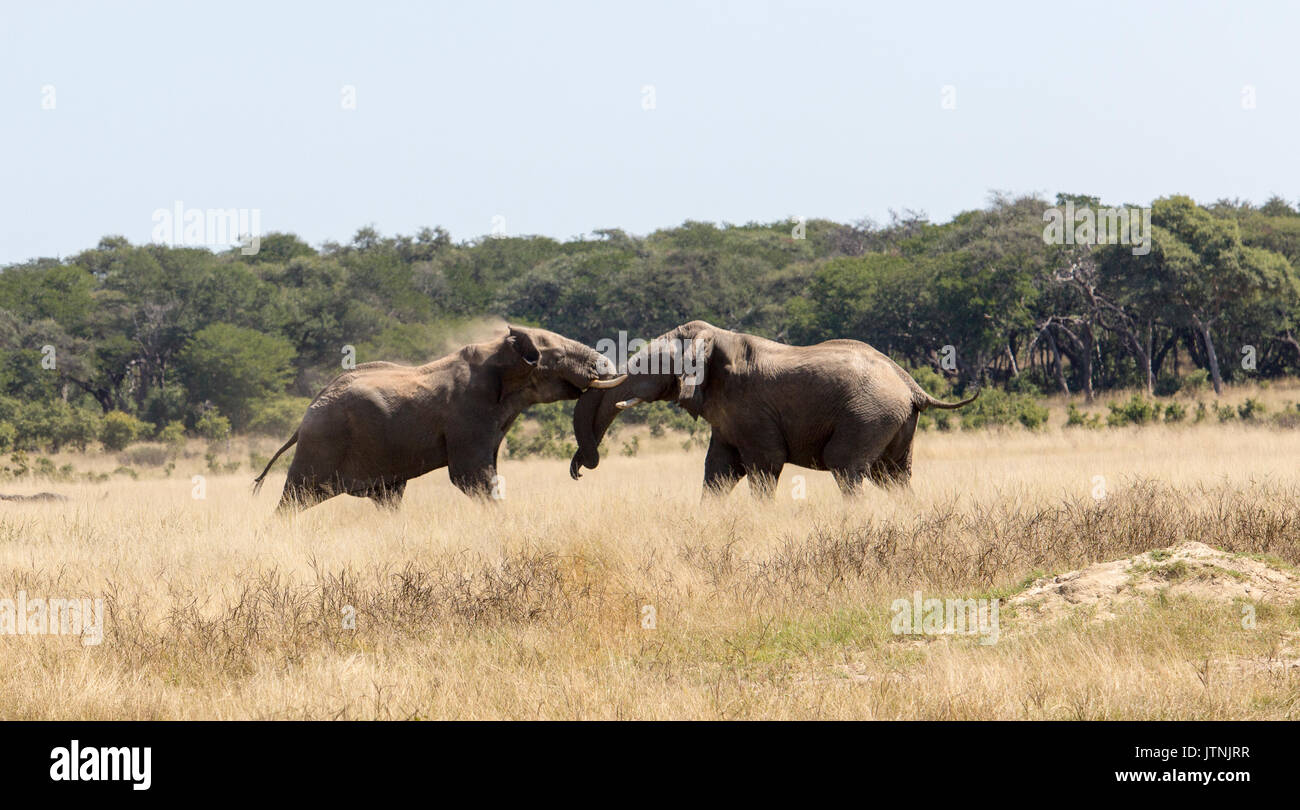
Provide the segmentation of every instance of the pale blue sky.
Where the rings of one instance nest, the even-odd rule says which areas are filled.
[[[499,214],[508,233],[539,233],[564,238],[610,226],[641,233],[693,219],[739,223],[793,216],[885,220],[891,207],[925,210],[936,221],[984,203],[990,190],[1092,193],[1114,203],[1139,203],[1177,191],[1207,202],[1220,197],[1300,197],[1300,91],[1295,60],[1300,4],[1148,2],[924,3],[387,3],[66,3],[4,0],[0,22],[0,263],[77,252],[111,232],[148,242],[154,211],[180,200],[189,208],[260,208],[262,230],[294,231],[313,243],[346,239],[365,223],[388,235],[441,224],[459,241],[488,233]],[[342,86],[356,86],[357,109],[341,110]],[[956,110],[941,109],[943,86],[955,87]],[[41,109],[44,85],[54,86],[55,109]],[[1256,109],[1241,106],[1245,85],[1255,87]],[[643,110],[644,86],[653,85],[655,109]]]

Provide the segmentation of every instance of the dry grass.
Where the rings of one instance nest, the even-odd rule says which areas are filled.
[[[64,637],[0,636],[0,718],[1293,718],[1300,713],[1300,669],[1272,666],[1298,625],[1296,604],[1261,604],[1255,629],[1243,629],[1238,605],[1160,596],[1132,603],[1113,621],[1098,623],[1083,615],[1030,626],[1032,616],[1006,609],[999,643],[981,646],[974,637],[899,637],[890,632],[890,603],[919,589],[929,596],[1010,596],[1036,577],[1192,540],[1282,564],[1300,564],[1300,432],[1209,424],[1125,430],[925,434],[918,437],[914,489],[842,501],[828,475],[788,467],[775,504],[755,504],[742,486],[723,505],[699,506],[702,452],[683,453],[668,439],[631,459],[612,454],[577,483],[560,461],[506,462],[506,501],[482,506],[455,492],[442,471],[412,483],[400,514],[381,514],[368,502],[342,497],[290,520],[272,518],[280,476],[255,500],[246,474],[208,478],[205,500],[190,497],[201,460],[183,461],[170,477],[115,478],[105,484],[4,483],[5,492],[57,489],[72,499],[58,504],[0,503],[0,595],[104,596],[108,612],[104,644],[88,647]],[[807,500],[793,500],[794,475],[806,475]],[[1094,501],[1095,476],[1103,476],[1108,496]],[[655,629],[641,626],[646,605],[654,606]],[[346,607],[355,611],[355,630],[343,626]]]

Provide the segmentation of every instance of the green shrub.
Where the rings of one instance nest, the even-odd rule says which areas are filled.
[[[1080,410],[1074,403],[1070,403],[1067,407],[1067,416],[1066,427],[1082,427],[1091,429],[1095,429],[1101,427],[1101,417],[1097,414],[1088,414]]]
[[[196,421],[195,430],[200,437],[213,441],[217,441],[227,438],[231,432],[231,426],[229,420],[222,416],[215,407],[210,407],[203,412]]]
[[[941,399],[946,399],[951,395],[952,386],[948,379],[928,365],[913,369],[904,364],[899,364],[908,372],[923,390],[935,397]]]
[[[237,472],[241,466],[240,460],[234,460],[223,462],[219,459],[219,454],[221,450],[221,441],[216,441],[209,445],[205,452],[205,460],[208,470],[214,474],[227,474]]]
[[[179,421],[172,421],[159,431],[157,439],[167,447],[171,457],[177,457],[185,446],[186,438],[184,424]]]
[[[953,415],[952,411],[939,409],[932,409],[921,413],[918,422],[918,426],[923,430],[928,430],[934,428],[942,432],[946,432],[952,430],[953,426]]]
[[[1017,423],[1029,429],[1037,429],[1047,422],[1049,411],[1033,397],[1025,394],[1009,394],[999,389],[986,389],[979,399],[964,409],[961,415],[963,429],[975,429],[991,426],[1009,426]]]
[[[58,415],[53,424],[51,447],[56,451],[64,445],[68,445],[79,451],[85,451],[90,443],[102,434],[103,418],[98,413],[82,408],[69,407],[59,409]],[[136,421],[145,430],[151,429],[151,425]]]
[[[1244,421],[1254,421],[1266,412],[1266,405],[1252,397],[1247,399],[1244,403],[1238,407],[1237,412],[1240,419]]]
[[[142,435],[152,432],[152,426],[122,411],[112,411],[103,417],[102,425],[99,434],[99,438],[106,451],[120,451],[124,449]]]
[[[639,450],[639,440],[637,436],[632,436],[629,440],[625,441],[620,449],[621,455],[629,457],[635,457]]]
[[[1020,393],[1039,397],[1043,395],[1045,386],[1038,368],[1030,371],[1023,372],[1007,380],[1006,390],[1011,393]]]
[[[506,437],[507,450],[511,458],[535,456],[546,458],[570,458],[577,449],[576,444],[568,439],[572,433],[572,402],[557,402],[535,406],[513,424]]]
[[[1110,411],[1106,421],[1109,426],[1116,427],[1130,424],[1141,425],[1156,421],[1161,413],[1161,406],[1157,403],[1148,401],[1140,395],[1135,393],[1127,401],[1120,403],[1107,403]]]
[[[1214,405],[1214,412],[1220,423],[1231,421],[1237,417],[1237,411],[1231,405],[1222,405],[1217,402]]]
[[[27,475],[31,469],[27,454],[24,450],[16,450],[9,456],[9,464],[0,469],[0,475],[12,477],[22,477]]]
[[[1156,380],[1153,391],[1158,396],[1172,396],[1178,393],[1184,387],[1184,380],[1175,374],[1169,373],[1162,373]]]
[[[1204,369],[1195,369],[1183,377],[1182,388],[1191,391],[1200,391],[1205,389],[1209,386],[1210,380],[1210,376],[1208,371]]]
[[[1273,417],[1273,422],[1279,427],[1289,429],[1294,429],[1300,426],[1300,402],[1293,407],[1288,404],[1278,414]]]
[[[168,462],[172,456],[171,448],[163,444],[150,443],[138,445],[130,448],[118,456],[119,463],[125,466],[135,466],[158,467],[162,466]]]
[[[76,407],[60,399],[24,402],[6,398],[0,405],[0,418],[13,425],[14,433],[10,443],[13,448],[28,451],[46,450],[56,452],[66,445],[82,451],[98,437],[102,420],[96,411]]]
[[[5,421],[0,421],[0,453],[9,452],[14,446],[17,435],[17,431],[13,424]]]
[[[141,408],[141,416],[146,420],[161,427],[176,421],[183,420],[187,409],[187,393],[183,386],[172,382],[165,385],[152,388],[146,397]]]
[[[1163,418],[1165,422],[1181,422],[1185,420],[1187,415],[1187,408],[1183,405],[1177,402],[1170,402],[1165,405]]]
[[[288,437],[299,425],[311,401],[309,398],[291,397],[283,397],[256,402],[252,407],[252,415],[246,428],[250,433],[280,437]]]

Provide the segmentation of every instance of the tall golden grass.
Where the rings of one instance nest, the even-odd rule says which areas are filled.
[[[894,636],[890,603],[919,589],[929,596],[1008,596],[1034,577],[1191,540],[1289,565],[1300,563],[1300,431],[1209,424],[1126,429],[928,433],[917,436],[913,488],[843,500],[827,474],[787,467],[773,503],[755,503],[743,483],[725,502],[700,505],[702,453],[645,437],[637,458],[611,453],[579,482],[569,480],[565,461],[505,461],[505,500],[475,503],[451,487],[443,470],[411,483],[400,513],[382,513],[367,501],[341,497],[292,518],[273,517],[282,472],[254,499],[248,473],[207,477],[205,498],[191,497],[201,461],[182,461],[174,472],[92,484],[4,481],[5,492],[56,490],[71,497],[64,503],[0,503],[0,598],[26,594],[106,598],[104,643],[90,647],[70,637],[0,636],[0,718],[429,718],[1294,718],[1300,701],[1300,669],[1272,666],[1297,626],[1298,605],[1260,605],[1258,626],[1245,630],[1235,605],[1149,599],[1107,623],[1080,616],[1049,624],[1004,611],[1002,638],[988,646],[971,637]]]

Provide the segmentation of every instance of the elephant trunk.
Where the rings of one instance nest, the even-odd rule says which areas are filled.
[[[577,479],[581,477],[580,468],[584,466],[589,469],[595,469],[599,462],[599,444],[618,412],[616,405],[619,398],[613,390],[589,389],[579,397],[574,410],[574,433],[579,447],[571,460],[570,473],[572,478]]]

